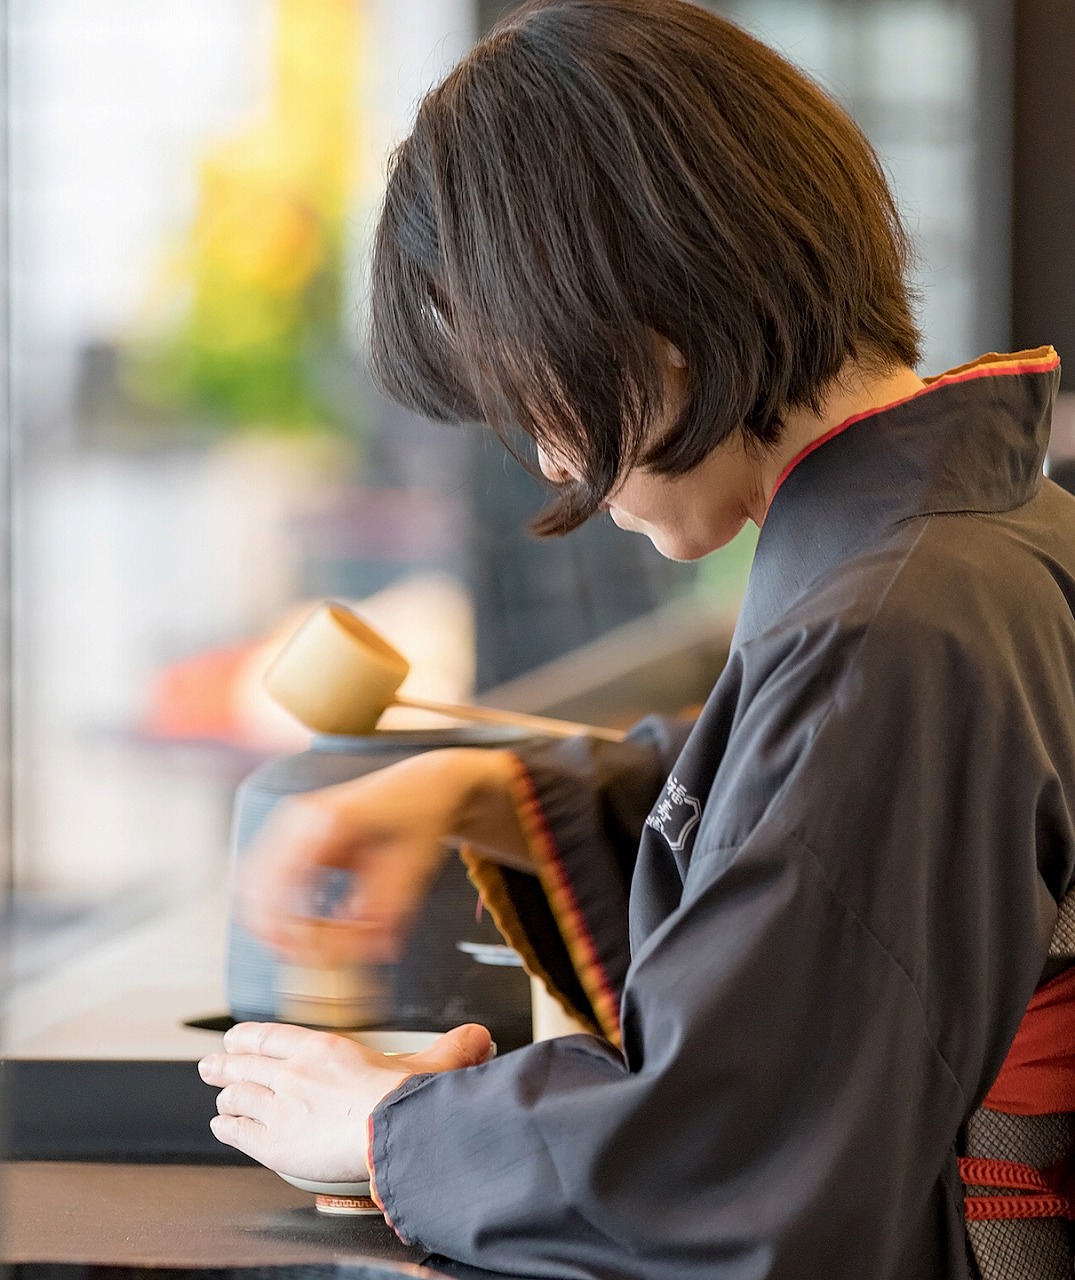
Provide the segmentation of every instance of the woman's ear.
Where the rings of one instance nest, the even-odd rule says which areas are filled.
[[[648,329],[648,337],[653,351],[668,369],[685,369],[687,365],[686,357],[674,343],[657,330]]]
[[[663,344],[667,361],[672,367],[681,369],[686,368],[687,363],[686,358],[680,350],[673,343],[666,339],[662,339]]]

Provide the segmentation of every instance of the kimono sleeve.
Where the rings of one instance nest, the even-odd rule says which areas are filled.
[[[635,1280],[792,1280],[808,1275],[888,1280],[968,1276],[955,1143],[960,1124],[999,1066],[1039,973],[1051,921],[1035,918],[1041,903],[1033,861],[1010,856],[1022,818],[1001,819],[1011,802],[967,727],[979,715],[947,646],[943,668],[924,643],[885,646],[876,664],[806,640],[737,720],[698,832],[679,905],[641,942],[627,974],[623,1000],[623,1052],[595,1037],[577,1036],[536,1044],[474,1069],[408,1079],[371,1117],[369,1158],[375,1192],[400,1236],[466,1263],[524,1275]],[[948,817],[969,803],[978,815],[963,833]]]
[[[504,867],[465,847],[460,852],[489,912],[506,940],[520,953],[528,973],[538,978],[566,1012],[616,1042],[619,1037],[619,1004],[630,957],[628,933],[628,895],[642,827],[691,728],[690,722],[649,717],[634,728],[622,745],[584,738],[526,743],[516,749],[513,799],[538,875],[534,876]]]

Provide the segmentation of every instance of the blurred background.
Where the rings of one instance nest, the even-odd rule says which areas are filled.
[[[523,530],[543,494],[485,432],[428,425],[380,399],[365,376],[363,343],[366,258],[389,150],[406,133],[418,99],[509,5],[463,0],[9,0],[4,11],[7,199],[13,752],[12,967],[16,981],[41,973],[220,876],[235,783],[269,755],[302,747],[305,735],[266,701],[259,679],[270,656],[312,603],[326,596],[351,601],[415,663],[412,692],[457,700],[505,689],[503,700],[547,702],[526,679],[580,652],[616,653],[665,619],[734,615],[753,549],[749,536],[694,567],[663,562],[646,542],[599,520],[560,542],[536,544]],[[744,24],[807,70],[849,108],[883,156],[917,247],[927,370],[935,373],[991,349],[1075,341],[1071,316],[1073,196],[1054,134],[1073,78],[1061,0],[1023,5],[997,0],[732,0],[710,6]],[[1067,401],[1057,448],[1075,455]]]

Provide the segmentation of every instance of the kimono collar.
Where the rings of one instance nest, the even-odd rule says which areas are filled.
[[[905,520],[937,513],[1008,511],[1029,501],[1040,487],[1053,403],[1059,380],[1059,357],[1051,346],[1009,355],[993,353],[927,381],[926,387],[908,398],[848,419],[798,454],[778,481],[763,525],[733,643],[740,643],[775,623],[823,573],[871,549],[892,528]]]

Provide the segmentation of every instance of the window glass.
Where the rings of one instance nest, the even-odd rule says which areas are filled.
[[[665,607],[734,608],[750,563],[751,536],[696,566],[676,566],[600,519],[563,541],[538,544],[522,528],[543,502],[541,490],[484,431],[429,425],[382,401],[365,375],[362,344],[367,253],[389,149],[406,131],[417,101],[505,6],[468,0],[177,0],[153,6],[126,0],[12,0],[8,6],[12,393],[14,455],[15,973],[27,979],[221,876],[235,784],[270,754],[302,748],[308,736],[264,695],[259,679],[271,656],[313,603],[327,596],[352,602],[413,660],[412,693],[456,701],[488,693]],[[945,3],[862,4],[745,0],[720,6],[816,75],[852,110],[884,156],[918,245],[929,367],[939,369],[977,354],[980,198],[973,179],[986,141],[972,128],[978,96],[975,22]]]

